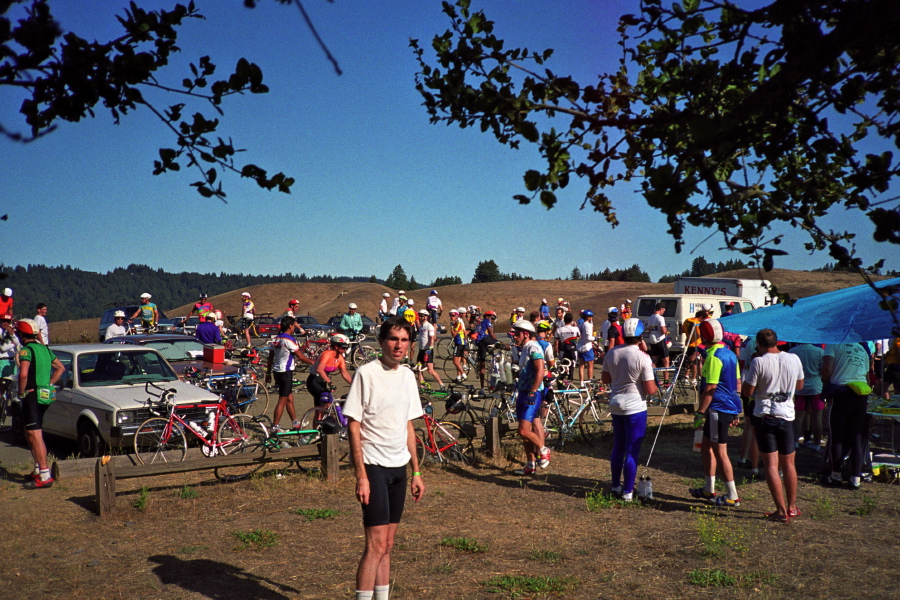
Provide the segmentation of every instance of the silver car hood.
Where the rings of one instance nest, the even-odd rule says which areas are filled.
[[[159,399],[147,393],[143,384],[121,385],[94,387],[82,387],[79,391],[82,395],[91,397],[119,410],[126,410],[146,407],[148,398]],[[209,391],[181,381],[173,381],[157,384],[166,389],[174,388],[176,392],[175,397],[177,404],[218,401],[219,397]],[[150,388],[154,395],[160,393]]]

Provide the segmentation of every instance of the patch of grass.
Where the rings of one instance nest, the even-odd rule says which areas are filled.
[[[149,495],[149,487],[143,486],[140,490],[139,495],[137,499],[133,501],[132,506],[136,509],[142,511],[146,509],[148,503]]]
[[[341,514],[340,511],[333,509],[298,509],[291,510],[291,514],[296,514],[304,517],[309,521],[313,521],[319,519],[332,519]]]
[[[702,587],[734,587],[749,588],[761,585],[774,585],[777,581],[777,576],[772,574],[761,572],[756,572],[734,576],[719,568],[710,568],[708,569],[696,569],[690,572],[688,578],[690,584]]]
[[[722,558],[728,549],[740,554],[746,551],[743,532],[738,528],[734,519],[721,517],[704,510],[692,509],[696,516],[698,536],[703,547],[703,556]]]
[[[521,576],[504,575],[492,577],[482,584],[488,587],[488,591],[492,593],[507,592],[514,598],[520,597],[525,594],[546,593],[564,593],[575,589],[578,583],[577,579],[573,578],[538,576]]]
[[[850,511],[850,514],[861,516],[866,516],[871,514],[875,509],[877,505],[874,499],[868,496],[863,496],[863,505],[854,509]]]
[[[195,489],[185,483],[182,488],[177,492],[177,495],[180,499],[185,500],[197,498],[199,494]]]
[[[836,513],[834,505],[829,497],[821,497],[816,499],[815,506],[810,517],[815,520],[822,520],[834,517]]]
[[[689,583],[702,587],[734,587],[738,580],[720,568],[711,568],[709,569],[696,569],[690,572],[688,577]]]
[[[445,496],[445,492],[441,491],[435,491],[431,494],[439,497],[443,497]]]
[[[529,560],[554,564],[562,560],[562,556],[560,552],[549,550],[534,550],[529,556]]]
[[[175,553],[180,554],[184,554],[189,555],[205,549],[209,547],[205,545],[201,545],[199,546],[186,546],[180,549]]]
[[[684,485],[689,488],[704,488],[706,484],[705,478],[683,479]],[[714,491],[725,492],[726,490],[724,483],[721,478],[717,478],[714,488]],[[750,482],[749,480],[745,479],[746,484]]]
[[[435,568],[435,572],[439,574],[452,574],[456,570],[455,566],[449,563],[444,564],[440,565]]]
[[[460,551],[472,553],[483,553],[487,551],[487,546],[467,537],[457,537],[455,538],[444,538],[441,542],[441,546],[453,548]]]
[[[597,512],[608,509],[642,508],[642,503],[636,500],[630,501],[626,501],[611,494],[607,494],[601,491],[588,492],[585,498],[587,510],[590,512]]]
[[[278,542],[276,533],[269,530],[256,529],[251,531],[242,532],[240,531],[232,532],[232,536],[242,543],[236,549],[238,552],[249,548],[257,551],[269,547],[275,546]]]

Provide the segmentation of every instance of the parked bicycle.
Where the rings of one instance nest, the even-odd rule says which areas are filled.
[[[448,463],[469,467],[475,464],[475,450],[470,437],[455,423],[438,421],[433,418],[433,405],[428,401],[423,407],[424,411],[423,417],[425,429],[416,428],[416,442],[420,464],[435,463],[441,464]]]
[[[361,343],[368,337],[364,334],[360,333],[355,338],[350,340],[350,348],[346,355],[346,362],[353,365],[357,369],[363,365],[378,358],[379,351],[369,346],[366,346]]]
[[[552,389],[552,394],[547,394],[546,399],[549,409],[544,417],[545,444],[549,447],[561,449],[568,440],[578,439],[592,446],[600,446],[603,434],[603,425],[602,412],[587,388],[578,387],[571,383],[567,383],[556,389]]]
[[[223,397],[217,402],[176,405],[175,400],[175,390],[162,388],[149,382],[145,387],[149,397],[147,403],[151,413],[157,415],[146,420],[137,428],[134,440],[135,458],[142,464],[155,464],[181,461],[185,459],[189,442],[199,445],[204,456],[211,457],[221,454],[227,455],[261,450],[257,443],[269,437],[264,424],[248,414],[231,414],[228,409],[228,401]],[[255,465],[237,465],[217,468],[216,477],[227,480],[244,477]],[[150,391],[151,386],[160,392],[156,394]]]
[[[245,413],[257,416],[265,414],[268,408],[270,395],[262,380],[258,379],[256,374],[247,367],[240,366],[237,373],[214,375],[207,369],[186,368],[184,372],[185,380],[222,396],[227,400],[230,410],[236,413]]]

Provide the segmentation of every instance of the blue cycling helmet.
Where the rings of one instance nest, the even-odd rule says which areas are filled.
[[[593,312],[590,310],[582,310],[581,313],[582,316],[593,316]]]

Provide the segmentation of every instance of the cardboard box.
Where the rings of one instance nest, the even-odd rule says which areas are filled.
[[[223,345],[205,344],[203,351],[203,361],[220,364],[224,363],[225,358]]]

